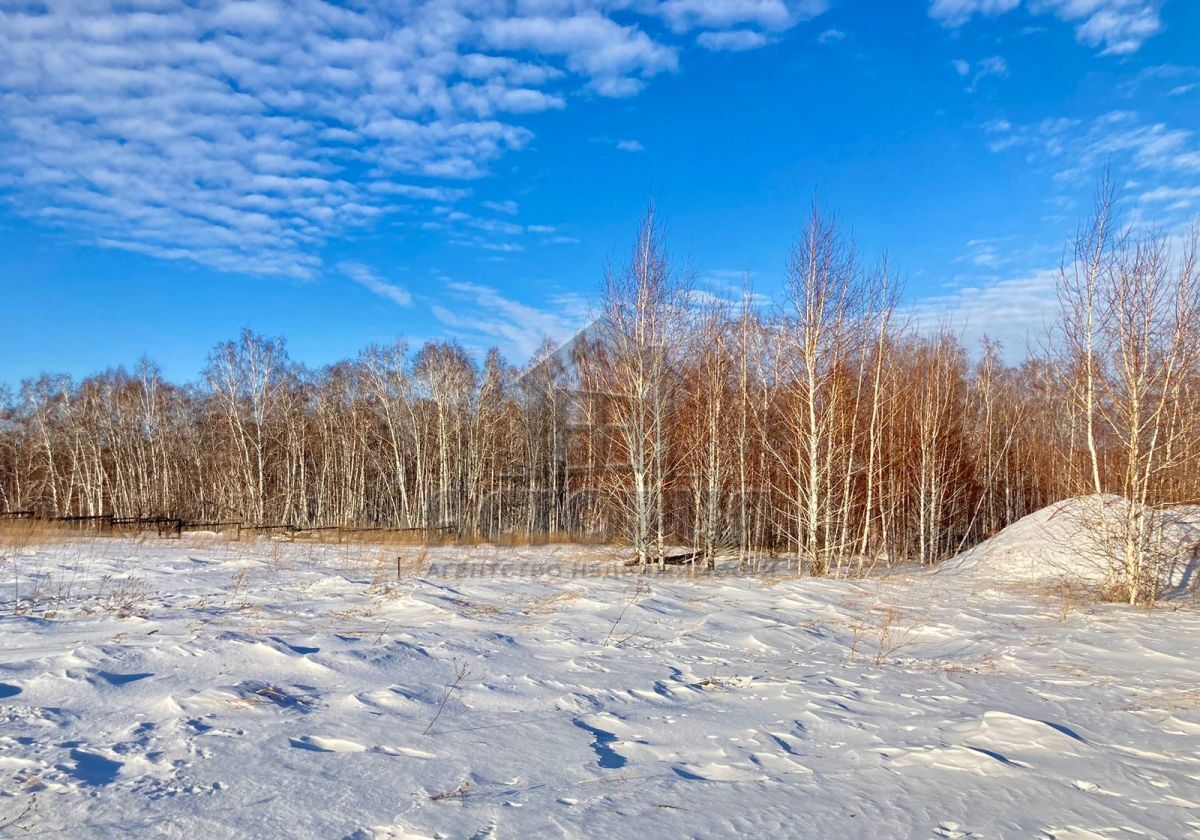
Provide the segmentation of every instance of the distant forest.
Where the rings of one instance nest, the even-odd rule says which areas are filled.
[[[838,225],[815,208],[788,257],[786,288],[770,312],[747,293],[731,303],[699,292],[669,258],[653,209],[645,215],[626,264],[606,271],[596,323],[563,349],[548,345],[526,367],[516,370],[493,349],[480,363],[454,342],[370,346],[356,358],[313,371],[289,360],[283,341],[248,332],[213,349],[199,383],[167,383],[151,360],[77,381],[51,374],[27,381],[0,402],[0,510],[66,515],[172,516],[200,520],[445,529],[462,539],[599,540],[629,544],[640,561],[655,562],[670,547],[689,546],[706,557],[763,552],[785,555],[813,574],[848,574],[881,562],[938,562],[1051,501],[1069,496],[1112,492],[1149,507],[1200,500],[1200,297],[1195,274],[1196,241],[1124,229],[1114,217],[1112,189],[1102,183],[1097,204],[1060,271],[1056,326],[1020,366],[1006,366],[995,343],[967,349],[953,332],[916,330],[898,307],[898,286],[887,264],[864,266]],[[1121,526],[1131,552],[1149,552],[1151,520],[1135,516]],[[1131,564],[1120,581],[1135,601],[1148,572]]]

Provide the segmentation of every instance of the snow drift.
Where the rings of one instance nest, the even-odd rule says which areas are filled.
[[[1123,558],[1119,524],[1130,511],[1128,501],[1116,495],[1092,496],[1058,501],[1009,525],[991,538],[949,560],[942,569],[945,573],[971,575],[995,582],[1030,582],[1062,580],[1099,584],[1107,580],[1111,569]],[[1147,517],[1152,551],[1163,559],[1162,593],[1181,593],[1193,588],[1200,563],[1200,506],[1182,506],[1163,510],[1146,509],[1140,514]]]
[[[1200,609],[1061,614],[1049,601],[994,587],[975,593],[973,579],[928,573],[867,580],[594,574],[566,579],[549,575],[429,576],[396,570],[397,552],[468,564],[589,562],[609,555],[592,547],[415,547],[204,540],[78,539],[10,551],[0,577],[0,835],[105,840],[118,837],[392,840],[426,838],[738,837],[1035,838],[1194,837],[1200,814],[1200,703],[1195,664]],[[14,610],[9,588],[18,577],[25,597]]]

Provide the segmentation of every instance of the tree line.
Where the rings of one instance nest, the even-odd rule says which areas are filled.
[[[704,558],[771,552],[814,574],[848,574],[887,561],[937,562],[1050,502],[1073,495],[1115,493],[1149,508],[1199,499],[1200,292],[1195,285],[1195,237],[1169,237],[1121,227],[1107,181],[1058,277],[1059,317],[1022,364],[1008,365],[994,341],[969,349],[952,330],[916,329],[899,306],[900,287],[887,261],[865,266],[839,224],[815,207],[789,255],[782,299],[763,307],[749,289],[723,298],[706,293],[670,259],[655,212],[647,211],[626,263],[606,269],[596,322],[563,348],[547,343],[529,364],[514,368],[494,348],[480,361],[454,342],[369,346],[355,358],[313,371],[289,359],[284,342],[247,331],[213,349],[198,383],[171,384],[151,360],[77,380],[55,374],[29,379],[0,402],[0,510],[32,510],[51,515],[171,516],[185,519],[449,530],[463,539],[600,540],[627,543],[641,562],[659,562],[672,547],[689,546]],[[1112,575],[1124,598],[1153,598],[1152,522],[1131,505],[1117,524],[1125,553]]]

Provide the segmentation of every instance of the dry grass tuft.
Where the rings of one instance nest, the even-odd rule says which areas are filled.
[[[1127,603],[1125,590],[1118,585],[1100,581],[1088,580],[1078,576],[1064,576],[1051,582],[1030,587],[1035,594],[1057,600],[1059,605],[1059,622],[1066,622],[1071,614],[1079,610],[1087,610],[1101,603]]]
[[[36,545],[57,542],[65,539],[80,536],[80,530],[47,520],[27,518],[0,518],[0,553],[18,551]]]
[[[874,649],[870,661],[872,665],[879,666],[887,663],[899,652],[917,643],[925,623],[923,617],[908,614],[896,606],[877,603],[869,607],[857,618],[850,623],[851,641],[848,659],[855,659],[864,643],[868,641]]]

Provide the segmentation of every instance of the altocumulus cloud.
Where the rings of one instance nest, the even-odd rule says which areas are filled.
[[[0,8],[0,189],[21,213],[76,231],[99,244],[236,272],[312,277],[320,271],[319,248],[329,237],[401,212],[427,218],[425,205],[454,203],[470,193],[464,182],[484,176],[497,158],[527,145],[532,137],[519,116],[563,107],[580,87],[602,96],[633,96],[654,75],[678,71],[680,45],[693,36],[716,48],[749,48],[825,10],[824,0],[415,0],[348,7],[320,0],[180,2],[157,0],[13,0]]]
[[[1024,6],[1033,14],[1050,13],[1064,21],[1074,23],[1076,36],[1081,43],[1102,48],[1103,54],[1122,55],[1137,51],[1146,40],[1161,30],[1162,24],[1159,12],[1163,0],[929,0],[929,15],[950,27],[960,27],[975,16],[990,16],[1007,13]]]

